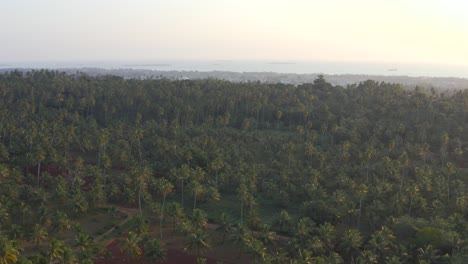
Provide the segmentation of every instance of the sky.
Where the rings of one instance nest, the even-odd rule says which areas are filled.
[[[0,62],[43,61],[83,61],[126,60],[130,61],[181,60],[239,60],[383,62],[445,64],[468,66],[468,1],[458,0],[286,0],[97,0],[0,0]]]

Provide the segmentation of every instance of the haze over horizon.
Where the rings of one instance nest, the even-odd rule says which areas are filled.
[[[2,30],[2,43],[0,47],[0,63],[31,61],[144,61],[167,60],[251,60],[278,61],[317,61],[432,64],[468,66],[468,18],[464,13],[468,8],[468,2],[456,0],[440,1],[432,0],[396,1],[370,0],[346,1],[339,0],[321,1],[294,0],[290,1],[260,0],[254,2],[245,0],[231,1],[208,0],[194,1],[184,0],[162,1],[138,0],[133,1],[113,0],[94,1],[90,0],[74,1],[45,0],[41,1],[18,0],[0,2],[0,23],[6,25]]]

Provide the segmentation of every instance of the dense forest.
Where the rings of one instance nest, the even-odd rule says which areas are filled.
[[[120,246],[129,259],[144,259],[150,263],[163,262],[166,256],[165,238],[183,233],[188,250],[202,259],[216,244],[226,244],[256,263],[468,263],[468,249],[468,89],[454,92],[449,95],[421,88],[406,90],[401,85],[369,81],[345,87],[331,85],[321,75],[311,84],[292,85],[255,82],[235,83],[214,79],[194,80],[140,80],[109,76],[94,77],[41,70],[28,72],[11,71],[0,75],[0,263],[94,263],[103,246],[93,240],[96,234],[88,230],[85,218],[92,213],[111,218],[119,206],[138,210],[130,224],[120,228]],[[216,230],[209,230],[208,223],[216,226]]]

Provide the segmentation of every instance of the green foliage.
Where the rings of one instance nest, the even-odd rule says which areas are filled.
[[[240,249],[250,252],[259,261],[269,262],[273,256],[282,262],[349,263],[376,263],[459,262],[467,255],[467,199],[468,121],[468,90],[451,91],[442,96],[430,90],[405,89],[400,85],[369,81],[345,87],[330,85],[322,76],[312,83],[295,86],[254,82],[236,83],[213,79],[180,81],[163,79],[127,80],[113,76],[92,77],[80,74],[70,75],[52,71],[13,72],[0,74],[0,232],[9,242],[29,240],[37,246],[50,243],[48,260],[59,262],[66,257],[74,261],[67,242],[62,241],[78,218],[85,217],[108,202],[140,209],[140,216],[127,223],[121,230],[131,230],[134,242],[149,229],[148,224],[159,224],[161,232],[169,217],[174,230],[177,225],[192,241],[192,247],[201,250],[210,239],[204,230],[208,220],[215,221],[221,215],[223,238],[233,237]],[[86,235],[77,233],[77,240],[84,253],[88,247]],[[285,236],[280,244],[272,242],[273,231]],[[81,262],[90,262],[83,252],[78,258]],[[127,245],[137,256],[136,247]],[[102,221],[95,216],[94,225]],[[233,229],[231,222],[241,224]]]

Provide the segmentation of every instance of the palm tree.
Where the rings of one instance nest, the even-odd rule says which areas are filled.
[[[358,230],[354,229],[350,229],[344,233],[342,238],[341,241],[341,247],[346,254],[348,262],[349,261],[353,258],[352,257],[354,252],[359,250],[361,246],[363,241],[361,236]]]
[[[197,229],[203,229],[207,227],[207,216],[205,212],[203,210],[199,209],[194,209],[192,215],[192,222],[193,226]]]
[[[250,238],[252,236],[248,229],[243,225],[240,225],[240,223],[237,227],[233,228],[233,233],[232,231],[230,240],[236,245],[237,245],[240,251],[239,252],[239,256],[242,252],[242,249],[246,247],[245,246],[247,242]]]
[[[167,255],[166,251],[161,245],[159,240],[157,239],[150,239],[145,243],[144,252],[144,256],[149,259],[153,262],[155,263],[159,263],[164,261],[167,259]]]
[[[330,252],[330,253],[325,259],[326,262],[324,263],[331,264],[343,264],[344,262],[344,261],[338,253],[334,252]]]
[[[327,249],[328,251],[332,251],[334,248],[335,243],[336,235],[335,227],[331,224],[327,222],[319,226],[316,230],[318,234],[320,239]]]
[[[38,145],[37,149],[36,150],[35,157],[37,161],[37,187],[41,186],[40,185],[40,178],[41,162],[45,160],[46,154],[44,150],[41,145]]]
[[[302,244],[303,243],[309,238],[313,223],[308,217],[304,217],[300,219],[299,220],[296,227],[296,236],[299,240]]]
[[[262,261],[262,263],[268,263],[271,261],[267,261],[270,259],[265,246],[262,242],[252,237],[250,239],[246,241],[247,250],[254,255],[254,261],[256,264],[259,257]]]
[[[15,241],[11,241],[4,237],[0,237],[0,264],[3,264],[16,263],[20,254],[20,253],[14,242]]]
[[[197,258],[200,258],[200,255],[201,251],[212,248],[208,240],[209,238],[208,234],[202,229],[199,228],[194,230],[194,232],[190,233],[188,237],[188,242],[187,247],[191,250],[196,247],[197,254]]]
[[[0,203],[0,224],[5,224],[5,225],[9,222],[10,218],[10,216],[7,207],[3,204],[5,203]]]
[[[358,186],[358,188],[357,192],[360,196],[359,203],[359,211],[357,223],[357,228],[359,228],[361,219],[362,212],[362,208],[363,200],[364,196],[368,193],[368,187],[364,184],[362,184]]]
[[[163,226],[164,213],[166,198],[167,194],[171,193],[173,190],[174,186],[169,181],[164,178],[161,178],[158,185],[159,192],[163,194],[163,200],[160,218],[160,236],[161,240],[163,237],[162,224]]]
[[[283,115],[283,114],[279,109],[276,113],[277,124],[276,125],[276,130],[278,133],[279,125],[280,121]]]
[[[393,233],[389,228],[384,226],[379,230],[373,233],[368,243],[368,247],[377,255],[380,256],[380,259],[383,260],[383,258],[390,255],[395,251],[396,247],[394,243],[396,238]]]
[[[311,158],[314,153],[314,147],[312,143],[310,142],[306,142],[305,145],[305,153],[307,157],[309,167],[311,164]]]
[[[148,232],[148,225],[145,219],[145,218],[140,215],[136,215],[133,217],[134,229],[138,235],[142,235]]]
[[[144,215],[142,213],[142,192],[146,189],[147,183],[148,180],[152,173],[150,168],[147,166],[144,166],[136,168],[133,171],[134,180],[136,185],[137,185],[138,191],[138,200],[140,215]]]
[[[135,233],[131,231],[130,231],[127,236],[122,240],[121,245],[121,249],[128,257],[133,258],[139,257],[142,255],[142,251],[139,246],[138,244],[140,241],[140,237]]]
[[[313,258],[312,256],[312,252],[304,248],[299,248],[297,254],[297,262],[293,262],[296,263],[312,263]]]
[[[75,240],[77,244],[82,252],[86,251],[92,248],[93,246],[93,240],[91,239],[89,235],[81,232],[79,232],[75,238]]]
[[[196,208],[197,196],[203,193],[203,187],[197,180],[193,180],[191,184],[193,186],[191,186],[193,194],[194,200],[194,205],[193,209],[195,210]]]
[[[438,250],[433,248],[432,245],[428,245],[424,248],[419,248],[417,251],[418,255],[418,259],[424,261],[429,264],[433,263],[437,263],[437,259],[439,258],[438,251]]]
[[[288,255],[286,251],[282,248],[280,248],[275,252],[274,257],[274,262],[272,261],[271,263],[275,263],[279,264],[286,263],[290,263],[291,261],[288,257]]]
[[[75,264],[79,263],[84,264],[86,263],[85,259],[82,259],[81,262],[79,262],[76,256],[71,248],[67,246],[64,246],[62,256],[62,264]],[[91,263],[93,263],[92,261]]]
[[[71,203],[74,215],[77,215],[81,213],[85,213],[88,211],[89,207],[88,201],[86,199],[79,188],[75,188],[77,189],[73,191],[73,195]]]
[[[93,208],[97,206],[98,207],[103,205],[106,201],[106,196],[105,187],[103,184],[96,180],[93,184],[90,191],[89,192],[89,198],[90,202],[89,203]]]
[[[54,200],[56,201],[61,205],[65,204],[68,198],[69,188],[64,177],[59,175],[55,177],[55,187],[53,197],[54,195]]]
[[[269,246],[273,245],[276,239],[276,232],[273,232],[268,224],[262,224],[260,230],[258,234],[258,238],[265,246]]]
[[[241,183],[238,190],[239,194],[239,197],[241,201],[240,219],[240,225],[244,224],[243,223],[243,216],[244,202],[246,202],[249,196],[248,190],[246,185],[245,183]]]
[[[210,163],[210,169],[215,171],[215,186],[218,187],[218,174],[219,170],[223,168],[224,166],[223,160],[218,156],[217,158]]]
[[[49,253],[48,251],[49,263],[53,264],[52,263],[56,260],[58,260],[62,259],[64,250],[64,245],[63,241],[55,239],[52,239],[51,243],[50,244]]]
[[[148,206],[149,216],[146,216],[153,222],[155,222],[161,219],[162,209],[160,204],[156,202],[152,201],[148,203]]]
[[[279,228],[281,232],[287,232],[289,228],[286,227],[289,227],[291,224],[292,219],[286,210],[282,210],[279,215],[278,220],[277,218],[276,225],[280,227]]]
[[[182,207],[179,203],[175,202],[172,202],[169,207],[170,210],[169,211],[170,216],[173,218],[173,227],[175,230],[176,226],[177,220],[179,218],[185,218],[185,214]]]
[[[390,257],[386,257],[385,260],[385,262],[383,263],[388,264],[398,264],[402,263],[401,259],[397,256],[392,256]]]
[[[367,250],[362,250],[360,254],[357,259],[357,263],[361,264],[377,264],[379,263],[378,258],[379,257],[372,252],[373,251]]]
[[[64,213],[60,211],[57,211],[55,219],[54,227],[57,231],[62,232],[71,228],[71,224],[69,219],[67,215]]]
[[[182,209],[184,206],[184,186],[185,180],[187,180],[190,176],[190,167],[186,164],[184,164],[178,169],[171,170],[171,175],[173,178],[181,181],[181,201]]]
[[[219,219],[218,224],[219,225],[216,230],[222,233],[222,244],[224,244],[226,236],[231,233],[232,229],[232,225],[228,217],[225,213],[222,213]]]
[[[370,160],[371,160],[375,157],[376,153],[376,151],[373,145],[369,145],[371,146],[368,146],[364,154],[364,156],[366,163],[366,183],[370,182],[369,181],[369,164]]]
[[[35,224],[32,235],[32,239],[35,244],[36,248],[38,247],[41,242],[47,238],[48,234],[46,230],[40,225],[39,224]]]

